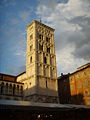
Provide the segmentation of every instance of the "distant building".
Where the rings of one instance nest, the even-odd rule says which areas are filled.
[[[70,74],[63,75],[63,74],[59,77],[58,78],[58,90],[59,98],[59,102],[63,104],[79,104],[90,105],[90,63],[89,63],[87,64],[86,64],[78,68],[77,71],[74,72]]]
[[[23,86],[23,97],[24,100],[27,100],[35,102],[43,102],[56,103],[58,102],[57,81],[56,62],[55,50],[54,37],[54,29],[40,22],[33,20],[29,26],[28,24],[27,31],[27,42],[26,67],[26,71],[22,73],[17,76],[6,75],[1,74],[1,81],[0,79],[1,84],[1,88],[0,89],[1,93],[0,97],[3,93],[3,96],[8,95],[17,96],[22,95],[18,93],[21,92],[21,86]],[[11,88],[13,93],[7,92],[6,88],[8,88],[8,92]],[[15,94],[16,95],[14,95],[14,91],[16,91]],[[5,75],[6,77],[4,80]],[[4,90],[5,87],[5,92]]]

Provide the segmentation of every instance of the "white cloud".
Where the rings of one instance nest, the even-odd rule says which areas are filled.
[[[66,74],[67,73],[74,72],[76,69],[77,68],[81,65],[80,64],[82,65],[86,63],[87,61],[82,59],[82,58],[79,59],[74,57],[72,53],[75,49],[75,47],[70,46],[72,45],[68,45],[62,49],[59,49],[56,53],[57,66],[58,74],[59,77],[60,73],[65,73]]]
[[[58,75],[62,72],[67,72],[65,73],[71,72],[74,70],[76,70],[76,68],[88,62],[89,52],[89,35],[88,30],[90,30],[90,25],[88,21],[90,20],[90,4],[89,0],[69,0],[68,3],[53,2],[49,2],[52,0],[48,0],[44,1],[44,0],[43,1],[39,3],[36,14],[42,18],[42,22],[54,28],[55,28],[55,35],[56,53],[57,62],[58,70],[57,68],[58,74]],[[87,51],[88,57],[85,57],[84,53],[86,53]],[[77,46],[80,45],[80,47]],[[84,47],[85,46],[87,47]],[[81,52],[78,52],[79,51]]]
[[[71,18],[78,16],[82,16],[86,15],[89,16],[90,15],[88,7],[90,6],[90,5],[85,3],[88,1],[78,0],[68,0],[70,1],[66,4],[58,4],[57,6],[57,10],[60,10],[61,8],[62,13],[66,15],[65,16],[69,19],[73,19]]]

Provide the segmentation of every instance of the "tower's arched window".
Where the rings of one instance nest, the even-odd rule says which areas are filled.
[[[30,63],[32,63],[32,55],[30,58]]]
[[[47,61],[47,58],[45,56],[44,58],[44,62],[46,65]]]
[[[47,52],[50,53],[50,48],[51,47],[47,48]]]
[[[43,45],[39,44],[39,50],[43,51]]]
[[[50,42],[50,38],[46,36],[46,41],[49,42]]]
[[[40,40],[43,40],[43,35],[39,34],[38,36]]]
[[[33,45],[30,46],[30,51],[32,51],[33,47]]]
[[[30,35],[30,40],[34,39],[33,38],[33,34]]]

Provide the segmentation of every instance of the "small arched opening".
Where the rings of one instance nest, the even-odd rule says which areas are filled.
[[[30,58],[30,63],[32,63],[32,55]]]

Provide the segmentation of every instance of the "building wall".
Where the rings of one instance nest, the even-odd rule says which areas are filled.
[[[0,99],[13,99],[22,100],[23,96],[23,83],[20,83],[8,81],[0,80]]]
[[[44,25],[37,22],[36,24],[37,40],[36,47],[37,45],[37,53],[36,51],[37,56],[36,61],[37,59],[37,71],[38,87],[40,87],[45,89],[57,91],[57,82],[56,78],[57,80],[56,65],[56,60],[55,51],[54,36],[54,30]],[[40,93],[41,95],[41,92]],[[56,95],[57,97],[57,94]]]
[[[61,104],[65,104],[69,103],[70,99],[70,88],[69,79],[69,75],[68,74],[66,75],[61,75],[58,79],[58,91],[59,101]]]
[[[27,76],[26,77],[26,73],[24,73],[16,77],[16,81],[19,82],[24,82],[22,81],[26,80]]]
[[[14,76],[0,73],[0,99],[13,99],[22,100],[23,96],[23,83],[20,83],[20,80],[18,83],[16,78],[18,77]]]
[[[69,78],[70,86],[71,96],[73,96],[78,95],[76,96],[81,95],[82,99],[83,99],[81,103],[82,105],[83,103],[87,105],[89,104],[90,106],[90,73],[89,75],[90,71],[90,67],[87,67],[87,68],[80,70],[79,71],[74,73],[75,74],[71,74]],[[80,101],[79,96],[77,99],[78,101],[77,100],[78,104]],[[75,98],[74,100],[76,101]]]
[[[58,88],[59,88],[58,90],[60,99],[60,103],[64,103],[77,104],[81,104],[90,105],[90,73],[89,75],[90,71],[90,64],[87,64],[89,65],[85,67],[85,65],[83,69],[82,66],[80,70],[80,67],[78,70],[71,74],[60,76],[62,77],[58,78]]]
[[[0,80],[10,81],[15,82],[16,82],[16,77],[11,75],[8,75],[0,73]]]

